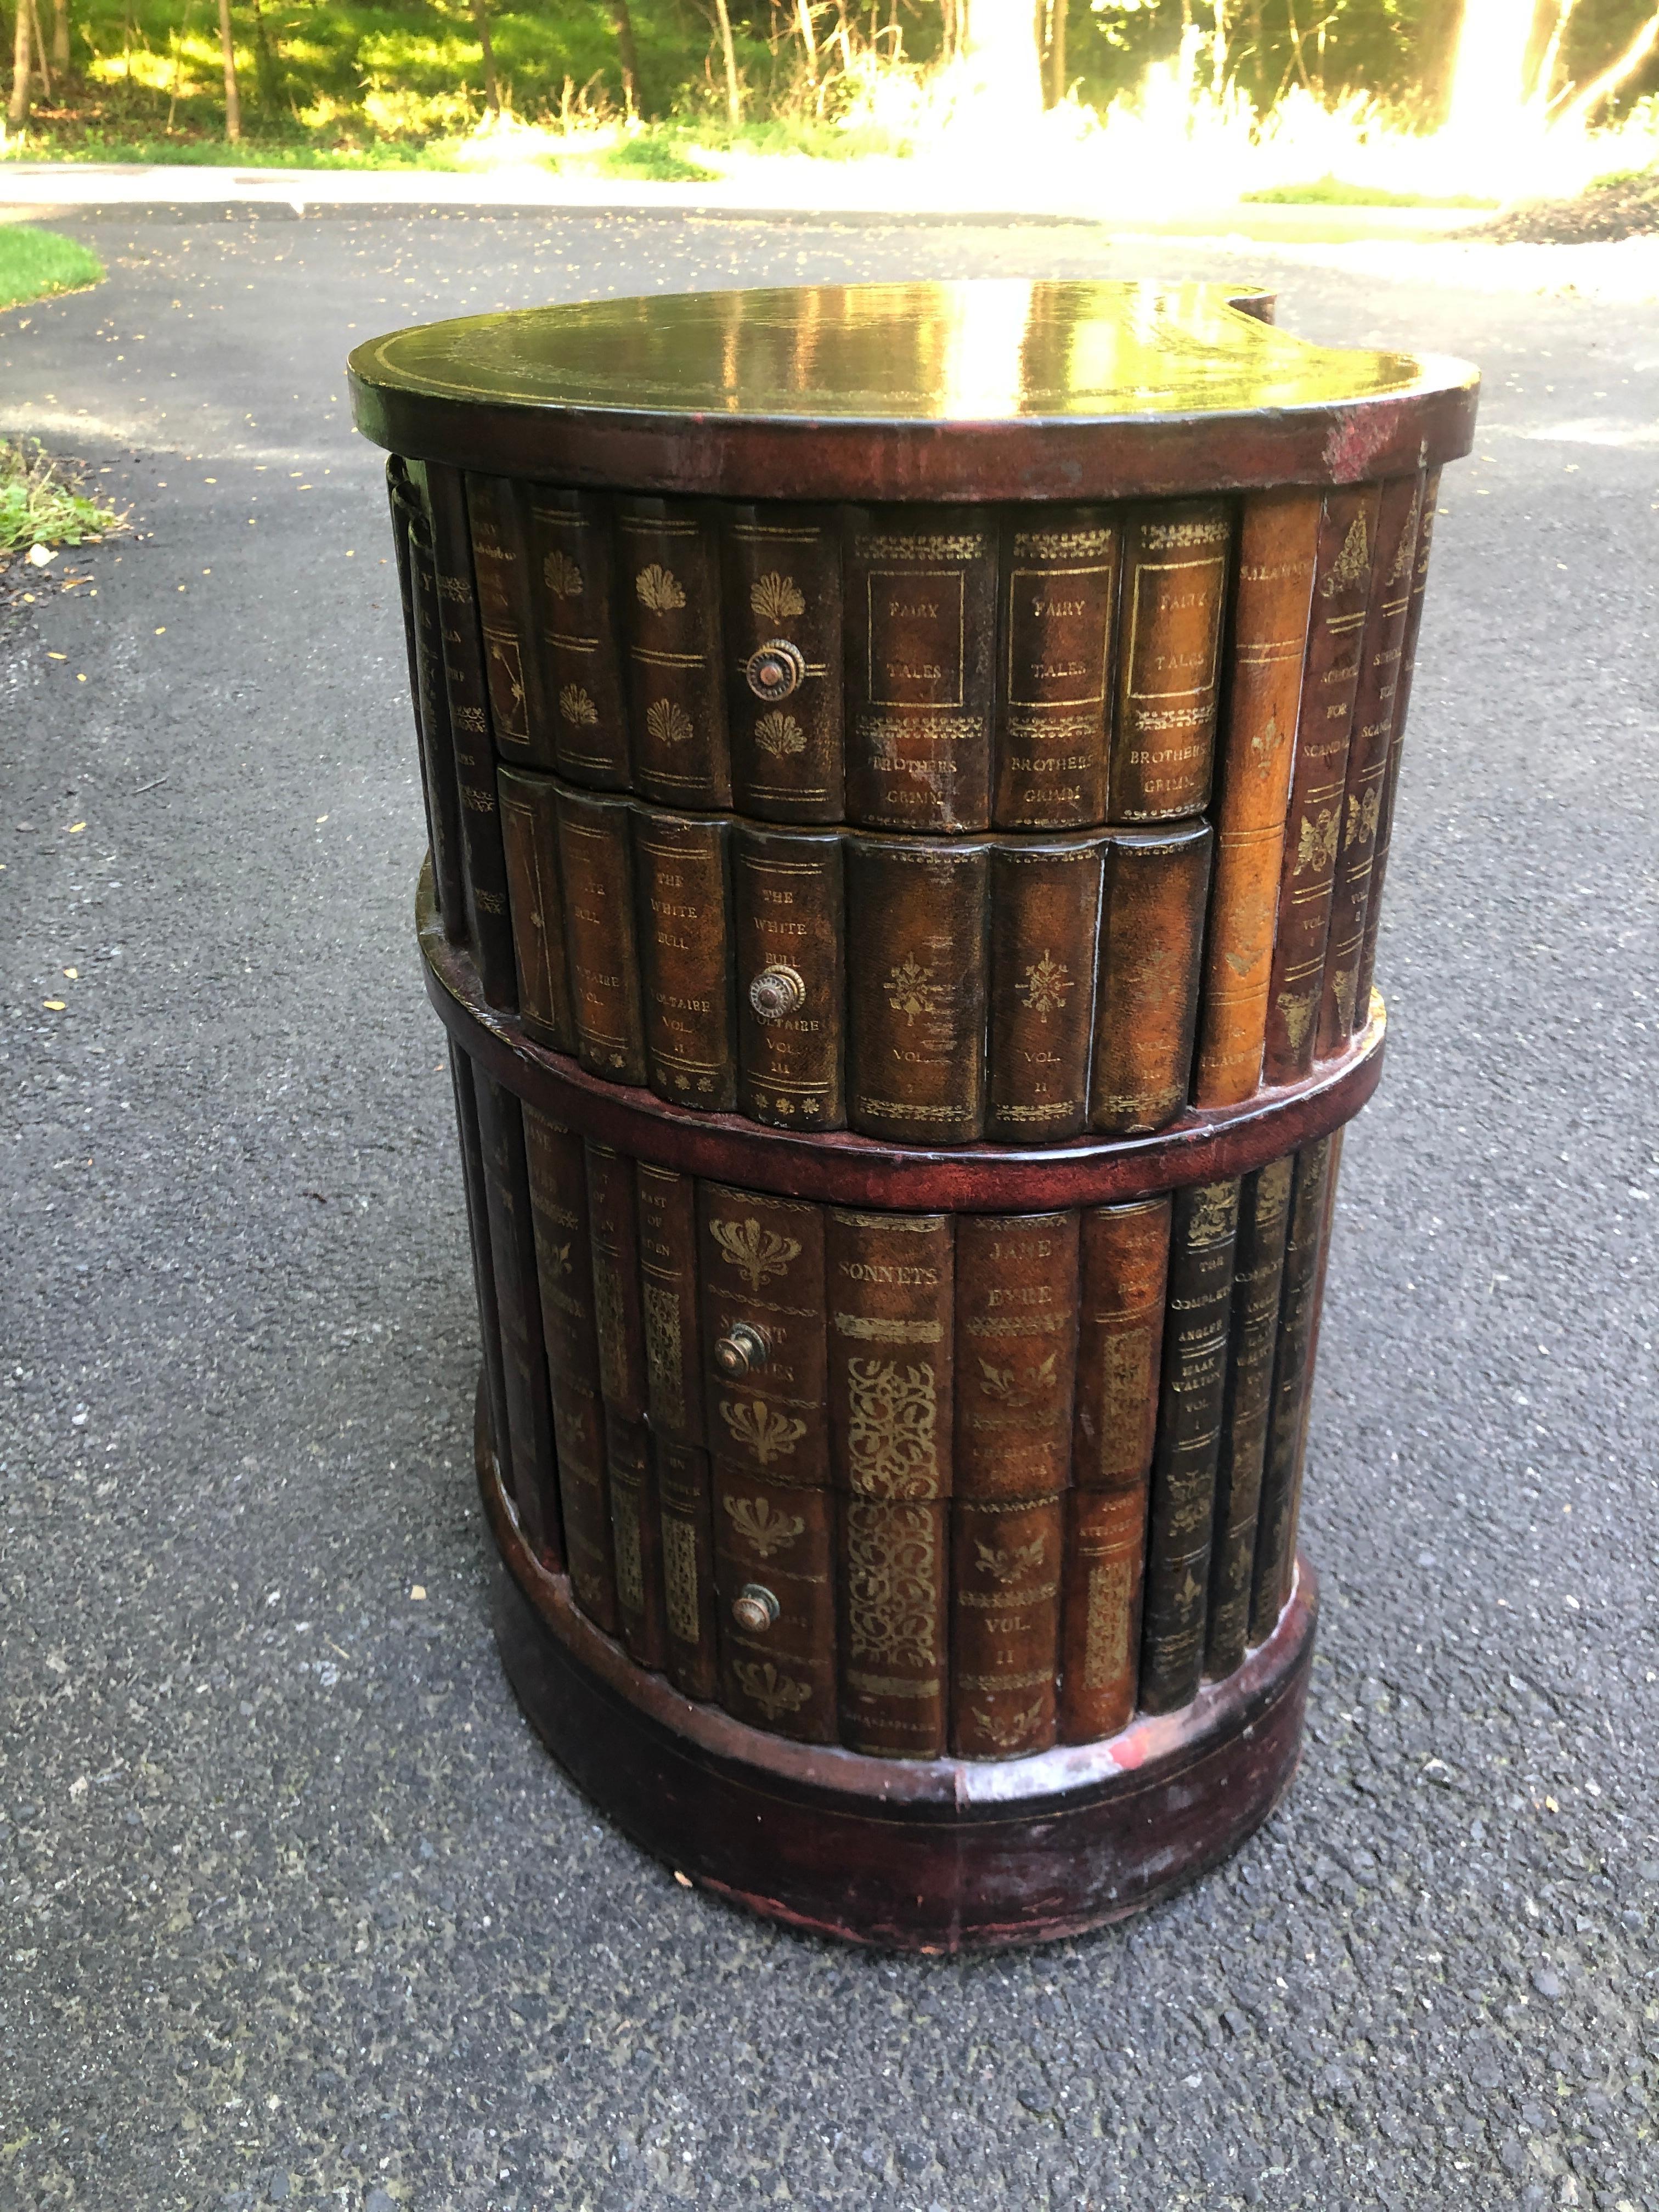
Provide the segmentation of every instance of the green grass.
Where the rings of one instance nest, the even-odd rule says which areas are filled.
[[[24,440],[15,442],[0,441],[0,569],[11,555],[23,553],[37,544],[48,547],[96,542],[123,526],[120,516],[83,495],[35,441]]]
[[[87,249],[69,237],[26,225],[0,222],[0,310],[54,295],[88,288],[101,281],[106,273],[103,264]]]
[[[1285,185],[1250,191],[1241,196],[1243,204],[1332,206],[1436,207],[1480,210],[1495,209],[1501,204],[1498,200],[1466,195],[1440,195],[1390,191],[1380,188],[1351,185],[1330,174],[1305,185]]]

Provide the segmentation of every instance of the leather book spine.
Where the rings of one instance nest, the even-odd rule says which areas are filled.
[[[559,877],[563,894],[564,932],[577,1058],[585,1070],[613,1081],[642,1085],[647,1076],[637,952],[628,802],[558,791],[556,799]]]
[[[1330,1137],[1324,1177],[1324,1200],[1312,1301],[1312,1315],[1295,1453],[1288,1527],[1283,1547],[1281,1604],[1289,1598],[1295,1577],[1301,1503],[1327,1280],[1338,1194],[1340,1167],[1346,1131],[1340,1127]]]
[[[994,1140],[1027,1144],[1081,1134],[1086,1125],[1096,948],[1102,886],[1103,850],[1098,838],[1056,843],[1012,840],[993,847],[990,861],[989,1023],[985,1134]]]
[[[733,802],[738,811],[769,820],[811,823],[839,821],[843,809],[842,609],[839,522],[834,508],[767,506],[728,506],[723,517],[724,595],[723,615]]]
[[[556,789],[549,778],[501,768],[496,776],[514,947],[520,1020],[527,1032],[538,1042],[568,1054],[575,1050],[575,1035],[567,964],[562,902],[559,878]]]
[[[1172,1200],[1161,1195],[1085,1211],[1081,1216],[1079,1334],[1073,1452],[1073,1481],[1081,1489],[1144,1492],[1150,1472],[1158,1422]]]
[[[960,1216],[956,1231],[956,1396],[955,1485],[957,1496],[997,1500],[1054,1496],[1069,1486],[1077,1355],[1079,1279],[1079,1217],[1074,1212],[1012,1216]]]
[[[641,1281],[647,1410],[653,1433],[684,1445],[702,1445],[705,1437],[702,1327],[697,1289],[696,1186],[691,1177],[641,1161],[635,1163]]]
[[[509,1009],[514,1005],[516,980],[507,879],[485,684],[483,641],[473,576],[463,479],[455,470],[434,463],[423,465],[441,621],[441,644],[459,810],[469,943],[484,996],[491,1006]]]
[[[1202,944],[1212,842],[1210,825],[1194,822],[1161,831],[1118,833],[1106,843],[1096,991],[1089,1123],[1095,1132],[1118,1136],[1155,1131],[1179,1117],[1188,1103],[1202,967]]]
[[[1422,476],[1390,480],[1382,487],[1377,515],[1375,559],[1354,706],[1315,1055],[1324,1058],[1341,1049],[1357,1027],[1357,991],[1369,896],[1399,687],[1423,492]]]
[[[1319,493],[1296,489],[1254,495],[1243,502],[1231,625],[1231,679],[1218,763],[1214,868],[1194,1086],[1195,1103],[1205,1108],[1242,1103],[1260,1082],[1289,793],[1308,636],[1321,501]]]
[[[640,1240],[633,1160],[589,1139],[585,1147],[594,1315],[601,1393],[610,1407],[629,1419],[642,1419],[647,1407],[645,1342],[639,1266]]]
[[[1399,680],[1392,714],[1389,764],[1382,787],[1382,804],[1370,875],[1355,999],[1356,1027],[1369,1019],[1382,890],[1392,831],[1400,767],[1416,658],[1440,477],[1437,470],[1426,477],[1420,512],[1411,590],[1402,644]]]
[[[429,525],[411,484],[408,520],[408,550],[415,634],[419,738],[436,899],[446,939],[457,945],[467,945],[469,932],[461,806],[443,656],[442,619]]]
[[[941,509],[894,507],[847,510],[845,548],[846,813],[848,820],[874,829],[933,832],[982,830],[990,822],[990,763],[995,667],[997,534],[994,516],[964,506]]]
[[[1268,1425],[1295,1156],[1286,1155],[1246,1176],[1242,1182],[1231,1320],[1227,1383],[1215,1488],[1214,1525],[1205,1673],[1212,1680],[1229,1675],[1243,1661],[1247,1644],[1258,1511]]]
[[[1060,1739],[1068,1744],[1089,1742],[1113,1735],[1127,1724],[1135,1711],[1140,1650],[1147,1497],[1145,1485],[1115,1492],[1075,1492],[1068,1497],[1063,1591]]]
[[[845,1127],[843,864],[842,839],[835,833],[765,832],[738,823],[732,831],[732,867],[737,994],[738,1109],[750,1119],[780,1127],[830,1131]]]
[[[642,1022],[649,1083],[658,1096],[676,1103],[712,1111],[729,1110],[737,1103],[732,977],[733,947],[726,866],[727,823],[719,819],[696,819],[635,806],[631,814]]]
[[[1312,1371],[1312,1353],[1331,1178],[1332,1139],[1325,1137],[1304,1146],[1297,1155],[1273,1365],[1272,1401],[1261,1491],[1248,1638],[1254,1646],[1271,1634],[1289,1595],[1294,1568],[1296,1487]]]
[[[1056,1740],[1060,1582],[1065,1501],[1054,1498],[1012,1501],[957,1500],[952,1511],[951,1746],[958,1757],[1003,1759],[1048,1749]]]
[[[830,1481],[825,1332],[824,1222],[821,1207],[704,1182],[698,1185],[699,1254],[707,1382],[707,1435],[717,1468],[760,1474],[775,1484],[826,1488]]]
[[[1348,754],[1370,592],[1379,494],[1374,485],[1327,493],[1320,526],[1310,633],[1282,866],[1276,937],[1270,980],[1263,1066],[1264,1082],[1277,1086],[1304,1078],[1312,1069],[1346,778]]]
[[[403,459],[394,454],[388,458],[386,473],[400,606],[403,614],[408,678],[422,772],[422,792],[429,849],[434,851],[434,890],[438,889],[433,814],[433,791],[418,665],[414,579],[410,548],[410,533],[419,517],[419,506]],[[438,892],[441,913],[441,892]]]
[[[475,1065],[472,1070],[503,1364],[512,1494],[526,1543],[543,1564],[557,1571],[564,1564],[556,1492],[555,1448],[521,1110],[519,1100]]]
[[[693,504],[651,497],[620,499],[616,508],[620,596],[627,638],[632,770],[635,786],[642,795],[671,806],[726,808],[732,799],[720,629],[719,539],[714,522]]]
[[[1149,1713],[1167,1713],[1188,1704],[1200,1687],[1205,1650],[1216,1473],[1224,1401],[1240,1182],[1230,1180],[1178,1190],[1174,1195],[1160,1418],[1150,1487],[1139,1704]]]
[[[581,1137],[527,1105],[523,1110],[530,1195],[568,1567],[574,1594],[582,1610],[609,1633],[617,1627],[607,1468],[594,1312],[585,1153]]]
[[[626,789],[629,780],[628,712],[617,643],[614,556],[608,506],[593,495],[536,485],[530,488],[532,581],[539,646],[538,663],[556,771],[580,786],[605,789]]]
[[[846,842],[847,911],[857,918],[847,942],[847,1079],[848,1124],[863,1134],[924,1145],[963,1143],[981,1134],[984,1116],[989,847],[850,836]]]
[[[642,1667],[661,1672],[666,1655],[666,1642],[661,1528],[647,1430],[643,1421],[629,1419],[607,1405],[605,1418],[616,1587],[621,1640],[631,1657]]]
[[[829,1317],[829,1410],[837,1479],[854,1492],[869,1498],[900,1501],[946,1498],[952,1487],[952,1330],[955,1279],[952,1221],[945,1214],[866,1213],[830,1209],[824,1226]]]
[[[1121,526],[1109,512],[1096,507],[1021,511],[1003,525],[1000,565],[1000,675],[994,750],[993,820],[1000,828],[1029,830],[1090,826],[1106,819],[1114,635],[1118,599]]]
[[[711,1469],[706,1451],[671,1443],[653,1432],[653,1445],[659,1514],[665,1609],[665,1671],[673,1686],[687,1697],[705,1702],[716,1697],[719,1681],[719,1654],[714,1563]]]
[[[789,1489],[755,1474],[717,1467],[714,1472],[714,1567],[719,1609],[720,1699],[732,1717],[765,1730],[804,1741],[827,1743],[836,1741],[837,1699],[835,1574],[835,1497],[827,1490]]]
[[[1115,823],[1156,823],[1200,813],[1210,801],[1231,520],[1226,502],[1196,500],[1133,511],[1123,526],[1121,601],[1107,819]]]
[[[839,1737],[844,1747],[867,1755],[923,1759],[940,1756],[945,1748],[947,1702],[947,1506],[942,1500],[903,1502],[843,1495],[837,1501],[838,1545]]]
[[[551,769],[556,763],[549,725],[542,707],[538,674],[526,488],[512,479],[469,473],[465,481],[472,560],[483,633],[485,674],[493,736],[498,754],[507,761]]]
[[[505,1377],[490,1241],[482,1147],[471,1060],[452,1041],[449,1055],[459,1139],[469,1237],[481,1327],[483,1387],[493,1451],[504,1486],[511,1486],[512,1473]]]

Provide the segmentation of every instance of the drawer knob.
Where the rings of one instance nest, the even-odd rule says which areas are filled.
[[[806,986],[799,972],[787,964],[775,963],[761,970],[749,985],[749,999],[755,1013],[763,1022],[776,1021],[799,1010],[806,1000]]]
[[[782,701],[795,693],[805,678],[806,664],[799,648],[786,640],[766,641],[750,658],[745,667],[745,680],[755,696],[769,702]]]
[[[750,1633],[761,1634],[777,1622],[781,1611],[779,1601],[770,1590],[759,1584],[750,1583],[744,1586],[733,1601],[732,1607],[732,1619],[738,1626]]]
[[[738,1321],[716,1341],[714,1349],[714,1365],[722,1376],[736,1379],[750,1374],[764,1365],[770,1347],[765,1334],[747,1322]]]

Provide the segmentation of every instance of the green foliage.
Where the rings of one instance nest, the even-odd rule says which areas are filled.
[[[1446,207],[1459,209],[1493,209],[1501,204],[1498,200],[1466,195],[1439,195],[1396,191],[1346,183],[1330,173],[1316,182],[1263,189],[1241,194],[1243,203],[1320,206]]]
[[[35,441],[0,441],[0,568],[9,556],[39,544],[49,547],[95,542],[123,526],[121,517],[83,495],[60,476],[61,465],[52,461]]]
[[[0,222],[0,310],[58,294],[88,288],[102,280],[106,271],[96,256],[76,241],[56,233],[22,224]]]

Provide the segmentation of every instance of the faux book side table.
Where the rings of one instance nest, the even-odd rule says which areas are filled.
[[[497,1639],[526,1713],[580,1787],[643,1844],[695,1881],[783,1920],[897,1948],[951,1950],[1069,1934],[1138,1909],[1227,1853],[1271,1811],[1297,1764],[1317,1597],[1295,1534],[1340,1133],[1378,1079],[1384,1019],[1370,974],[1439,467],[1470,446],[1476,380],[1460,364],[1304,345],[1273,329],[1269,300],[1206,287],[1000,281],[690,295],[537,310],[393,333],[352,356],[357,423],[386,448],[431,845],[416,903],[429,996],[449,1030],[484,1354],[476,1425],[478,1479],[500,1553]]]

